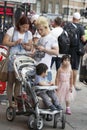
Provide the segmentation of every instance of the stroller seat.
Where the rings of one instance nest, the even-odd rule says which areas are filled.
[[[35,86],[35,90],[37,91],[38,90],[54,90],[58,87],[56,86]],[[40,109],[46,109],[47,110],[48,109],[44,103],[41,97],[38,96],[39,106]],[[50,97],[49,98],[51,101]]]

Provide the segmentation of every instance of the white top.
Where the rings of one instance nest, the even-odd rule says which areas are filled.
[[[13,35],[14,29],[14,27],[12,27],[8,29],[6,33],[11,37],[11,40]],[[25,32],[24,34],[21,34],[19,31],[18,34],[18,38],[20,39],[24,39]],[[29,30],[28,32],[28,40],[31,40],[32,38],[32,34]]]
[[[51,30],[51,34],[58,39],[58,38],[61,34],[63,32],[63,28],[61,27],[56,27]]]
[[[57,45],[58,43],[58,38],[61,34],[63,32],[63,28],[61,27],[56,27],[51,30],[51,34],[57,39]],[[58,54],[58,57],[62,57],[62,55],[60,54]]]
[[[58,48],[58,44],[57,39],[53,36],[52,35],[50,32],[47,36],[43,37],[40,38],[39,41],[44,47],[45,45],[45,48],[49,50],[53,48],[54,47]],[[50,66],[52,57],[54,55],[52,55],[45,53],[45,55],[41,60],[39,63],[44,63],[48,66],[48,70],[50,70]]]

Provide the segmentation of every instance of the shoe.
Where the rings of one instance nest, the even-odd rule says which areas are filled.
[[[81,91],[81,88],[77,88],[76,86],[75,90],[77,91]]]
[[[59,110],[63,110],[64,109],[60,106],[62,105],[58,105],[56,106],[57,110],[61,111]]]
[[[53,111],[58,109],[53,105],[49,106],[49,108]]]
[[[87,85],[87,81],[84,80],[83,82],[86,86]]]
[[[67,107],[66,110],[66,114],[71,115],[71,112],[70,107]]]

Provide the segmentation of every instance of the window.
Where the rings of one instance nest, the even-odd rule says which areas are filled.
[[[59,14],[59,4],[55,4],[55,14]]]
[[[33,10],[33,4],[30,5],[31,10]]]
[[[37,0],[36,11],[38,13],[40,13],[40,8],[41,4],[40,0]]]
[[[64,15],[69,15],[69,8],[65,7],[67,8],[64,8]]]
[[[52,13],[52,3],[49,3],[48,6],[48,13]]]

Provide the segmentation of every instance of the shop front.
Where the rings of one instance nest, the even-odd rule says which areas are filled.
[[[6,9],[2,6],[0,6],[0,31],[3,31],[3,27],[4,28],[8,29],[12,24],[13,22],[13,7],[7,7]],[[5,23],[4,21],[5,18]],[[5,25],[4,26],[4,24],[5,24]]]

